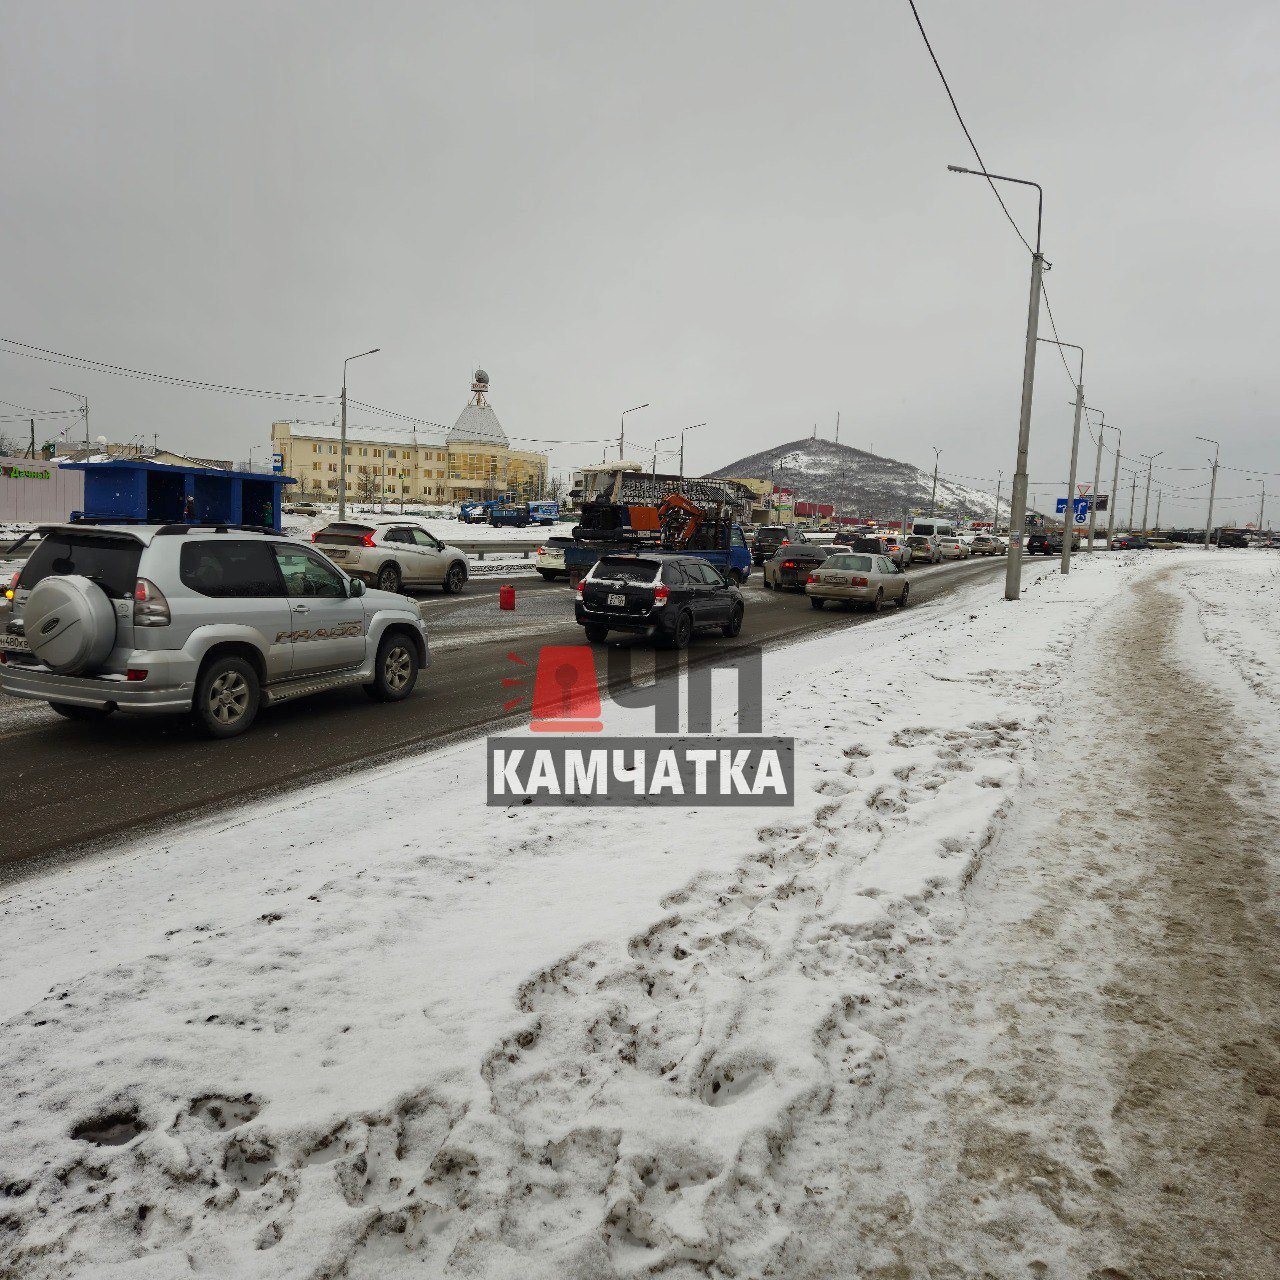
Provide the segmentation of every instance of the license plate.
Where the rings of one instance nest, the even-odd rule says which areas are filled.
[[[845,577],[833,575],[825,578],[825,582],[829,585],[848,586],[848,579]]]
[[[335,560],[341,560],[347,558],[348,552],[344,550],[329,550],[328,555]]]
[[[24,637],[6,634],[0,637],[0,646],[10,651],[26,653],[31,653],[29,641]]]
[[[612,607],[625,607],[626,603],[626,597],[622,594],[609,594],[607,598],[607,604]]]

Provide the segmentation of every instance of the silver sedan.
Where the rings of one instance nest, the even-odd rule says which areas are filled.
[[[893,601],[903,608],[908,602],[910,586],[905,572],[883,556],[853,553],[833,555],[811,574],[805,588],[814,609],[822,609],[828,600],[861,605],[874,611],[881,609],[887,601]]]

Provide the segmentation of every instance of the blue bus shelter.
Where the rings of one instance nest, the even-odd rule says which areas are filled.
[[[134,522],[165,524],[238,525],[259,526],[281,531],[281,489],[295,481],[280,474],[234,471],[203,467],[167,464],[138,459],[113,459],[108,461],[67,463],[66,467],[84,472],[84,510],[71,512],[71,520]]]

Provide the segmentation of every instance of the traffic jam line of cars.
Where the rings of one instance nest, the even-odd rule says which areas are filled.
[[[0,638],[0,692],[44,702],[66,719],[95,722],[116,712],[188,714],[212,738],[230,738],[248,729],[262,707],[335,688],[358,685],[379,702],[407,699],[431,656],[420,606],[402,593],[409,588],[436,587],[446,594],[460,593],[469,581],[466,555],[410,521],[389,517],[333,522],[312,534],[312,545],[266,530],[232,526],[154,525],[77,523],[42,526],[32,550],[5,592],[10,608]],[[738,580],[699,554],[641,552],[600,557],[576,586],[575,617],[590,643],[603,643],[611,632],[641,635],[681,649],[703,631],[733,638],[742,630],[746,602]],[[907,564],[945,559],[948,530],[908,537],[842,533],[821,544],[808,541],[803,530],[771,525],[758,532],[752,550],[768,589],[804,591],[816,610],[830,600],[874,608],[908,601]],[[540,547],[535,567],[548,579],[567,575],[562,548]]]

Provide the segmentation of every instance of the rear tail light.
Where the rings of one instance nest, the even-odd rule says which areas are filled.
[[[576,589],[576,593],[579,598],[582,598],[584,593],[584,581],[580,580],[577,584]]]
[[[869,585],[869,580],[864,577],[851,577],[851,585],[862,587],[865,587]]]
[[[807,576],[806,581],[806,585],[816,583],[819,579],[812,573]]]
[[[138,682],[145,681],[149,673],[147,669],[135,669],[131,668],[127,670],[126,676],[127,682]]]
[[[133,621],[135,626],[154,627],[169,625],[172,619],[166,597],[153,583],[143,577],[136,580],[134,595]]]
[[[659,583],[654,590],[654,603],[655,607],[665,605],[669,597],[669,588],[664,584]]]
[[[792,569],[796,568],[796,564],[793,560],[783,561],[781,567],[785,569]]]
[[[545,554],[545,547],[541,546],[537,546],[535,554],[541,556]]]
[[[366,533],[362,539],[362,544],[368,548],[374,548],[375,546],[374,537],[372,533]]]
[[[790,545],[789,539],[783,539],[780,544],[781,546]]]

